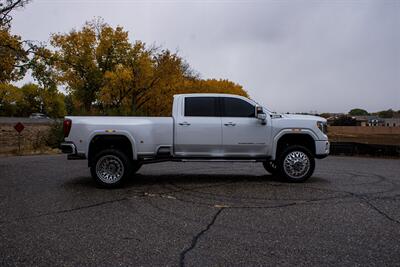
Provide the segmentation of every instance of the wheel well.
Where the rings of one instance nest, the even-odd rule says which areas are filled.
[[[286,148],[293,145],[298,145],[306,147],[313,154],[311,155],[315,155],[315,144],[314,140],[310,135],[306,134],[285,134],[278,140],[276,154],[276,158],[278,158],[281,152]]]
[[[117,149],[121,151],[126,154],[129,159],[133,159],[133,153],[132,144],[129,139],[125,136],[121,135],[95,135],[90,142],[89,146],[88,155],[88,165],[90,166],[96,154],[101,151],[105,149]]]

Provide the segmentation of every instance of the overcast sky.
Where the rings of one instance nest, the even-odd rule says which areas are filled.
[[[129,31],[131,40],[140,40],[176,51],[204,78],[225,78],[243,85],[252,98],[279,112],[345,112],[355,107],[364,108],[371,112],[391,108],[400,110],[400,0],[388,1],[379,0],[371,1],[128,1],[88,1],[34,0],[25,8],[14,13],[13,32],[28,40],[48,41],[50,33],[63,33],[82,26],[86,21],[98,16],[113,26],[120,25]]]

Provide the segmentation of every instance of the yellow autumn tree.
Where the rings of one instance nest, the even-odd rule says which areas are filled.
[[[51,45],[56,49],[52,56],[55,69],[59,72],[58,79],[61,83],[66,85],[68,92],[72,94],[76,105],[83,113],[90,113],[97,102],[97,96],[100,89],[103,85],[105,72],[114,70],[115,66],[124,61],[131,46],[128,40],[128,33],[120,27],[113,28],[106,24],[100,20],[94,20],[85,24],[80,30],[73,30],[65,34],[53,34],[51,38]]]
[[[0,116],[13,116],[18,113],[17,112],[17,107],[16,103],[20,100],[22,96],[21,91],[19,88],[10,84],[2,83],[0,83]]]
[[[75,114],[145,115],[166,115],[170,114],[174,94],[193,92],[216,92],[248,95],[241,86],[227,80],[202,80],[192,71],[189,65],[178,54],[165,49],[147,45],[141,41],[129,42],[128,33],[121,27],[112,27],[100,20],[95,20],[85,24],[81,29],[62,34],[54,34],[51,38],[52,49],[46,49],[38,50],[45,56],[37,58],[33,72],[39,82],[44,86],[51,87],[57,83],[65,84],[69,95],[66,99],[68,108],[75,107]]]
[[[7,83],[22,79],[28,68],[28,60],[29,50],[24,48],[24,41],[22,41],[20,36],[11,33],[11,25],[12,17],[11,15],[13,11],[26,5],[30,0],[1,0],[0,3],[0,83]]]
[[[17,108],[18,108],[17,115],[26,117],[33,113],[43,113],[50,117],[54,118],[58,118],[62,117],[66,115],[64,100],[64,96],[61,92],[47,90],[38,86],[37,84],[29,83],[24,85],[20,88],[18,88],[20,96],[16,102]]]
[[[6,83],[19,80],[24,76],[27,69],[28,56],[28,52],[24,49],[22,41],[20,36],[10,34],[10,29],[0,26],[0,83]]]
[[[131,103],[129,97],[132,91],[133,73],[128,69],[122,65],[118,65],[114,71],[107,71],[104,75],[104,85],[101,89],[99,93],[99,99],[102,103],[107,113],[113,115],[129,115],[131,110]]]
[[[227,80],[223,80],[209,79],[205,80],[201,79],[189,79],[185,77],[180,78],[171,80],[171,82],[167,84],[163,84],[154,94],[150,99],[146,106],[146,114],[160,116],[170,116],[171,114],[174,94],[204,93],[222,93],[240,95],[247,97],[249,96],[242,86],[231,81]]]

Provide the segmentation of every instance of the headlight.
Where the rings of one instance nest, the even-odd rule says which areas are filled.
[[[328,130],[327,128],[327,124],[324,122],[318,121],[317,124],[317,126],[321,131],[322,132],[325,134],[327,134]]]

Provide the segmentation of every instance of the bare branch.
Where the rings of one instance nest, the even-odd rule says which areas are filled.
[[[0,0],[0,26],[7,27],[8,27],[12,20],[12,18],[9,13],[16,9],[23,7],[32,0]]]

